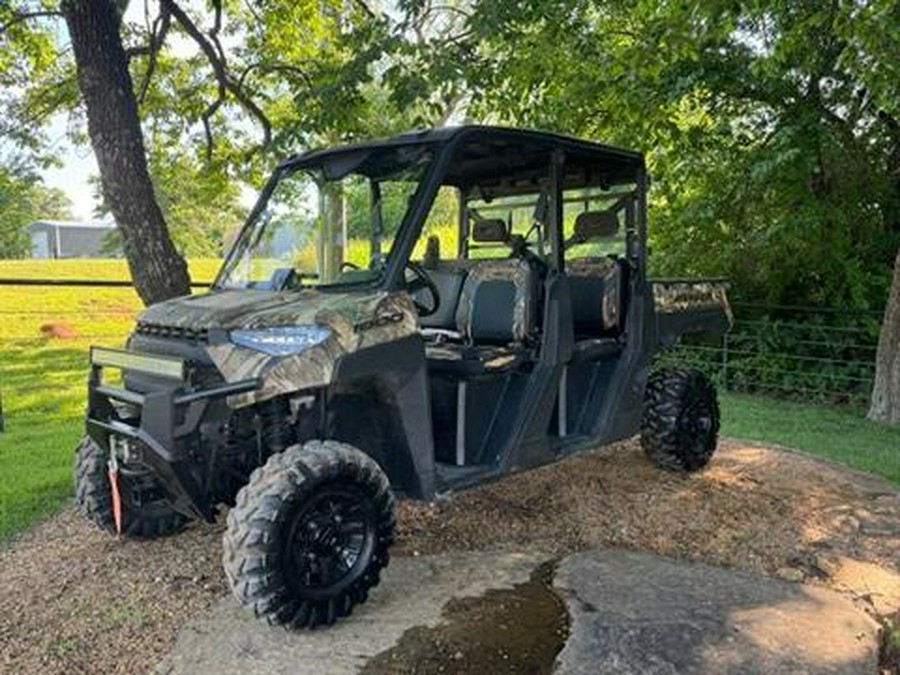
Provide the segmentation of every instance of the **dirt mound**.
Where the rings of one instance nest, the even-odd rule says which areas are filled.
[[[78,332],[68,324],[64,322],[51,322],[41,325],[39,330],[44,338],[51,339],[73,339],[78,337]]]
[[[874,612],[894,611],[900,604],[900,494],[885,482],[801,454],[727,441],[704,473],[689,476],[664,473],[645,460],[636,443],[631,440],[426,505],[401,504],[398,555],[458,550],[538,548],[560,554],[591,547],[614,545],[822,584],[846,592]],[[166,651],[177,628],[227,591],[219,563],[221,526],[196,525],[180,536],[152,543],[116,542],[67,511],[0,552],[0,672],[146,672]]]
[[[828,577],[844,557],[891,568],[900,560],[900,494],[889,483],[804,454],[726,440],[707,470],[696,475],[661,472],[644,458],[636,442],[627,442],[572,458],[564,462],[525,473],[429,505],[401,504],[401,551],[426,553],[532,544],[541,549],[561,553],[601,546],[613,546],[651,551],[664,555],[782,576],[794,570],[799,578]]]

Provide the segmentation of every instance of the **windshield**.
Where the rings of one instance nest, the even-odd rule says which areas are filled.
[[[226,260],[217,284],[221,288],[289,289],[310,286],[379,282],[393,250],[393,242],[431,163],[432,152],[423,146],[401,146],[394,148],[363,149],[326,155],[318,165],[284,169],[264,205],[243,230]]]

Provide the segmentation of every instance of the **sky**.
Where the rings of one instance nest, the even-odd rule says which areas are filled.
[[[48,135],[53,141],[58,156],[62,163],[61,167],[42,171],[42,175],[45,185],[61,189],[69,198],[72,204],[72,214],[75,220],[94,220],[93,210],[97,205],[93,195],[93,189],[88,181],[90,176],[98,173],[96,162],[90,145],[74,147],[66,138],[66,122],[64,116],[60,116],[52,122]]]
[[[94,191],[89,182],[90,177],[98,174],[98,168],[92,151],[89,145],[75,146],[66,138],[67,120],[63,114],[53,119],[48,132],[61,163],[61,167],[42,171],[43,182],[48,186],[61,189],[69,198],[72,204],[72,215],[75,220],[92,220],[97,203],[93,196]],[[155,0],[148,0],[146,7],[143,1],[130,1],[124,17],[125,22],[144,23],[146,10],[151,18],[157,14],[157,4]],[[166,46],[177,55],[187,55],[194,52],[195,46],[188,39],[176,34],[170,36]],[[64,29],[59,36],[62,41],[67,41]],[[193,0],[186,3],[189,7]]]
[[[67,118],[60,114],[52,122],[48,131],[61,163],[59,168],[45,170],[42,174],[45,185],[61,189],[71,201],[73,218],[77,220],[92,220],[97,203],[94,197],[94,189],[88,180],[99,173],[90,145],[75,146],[66,138]],[[157,0],[131,0],[124,16],[124,21],[142,24],[157,14]],[[190,39],[179,34],[170,32],[166,45],[175,55],[186,56],[196,53],[196,46]],[[256,192],[247,186],[242,185],[241,204],[248,209],[256,199]],[[395,0],[385,0],[375,4],[391,15],[396,12]],[[184,4],[189,7],[196,3],[202,4],[202,0],[185,0]],[[64,30],[58,35],[63,42],[67,41]],[[233,36],[222,40],[227,44],[228,40],[240,40]]]

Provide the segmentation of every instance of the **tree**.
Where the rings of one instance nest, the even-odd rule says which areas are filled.
[[[900,4],[893,0],[877,0],[859,6],[843,27],[856,47],[847,54],[847,68],[865,85],[861,94],[870,101],[883,131],[880,142],[885,158],[884,177],[889,189],[884,207],[893,231],[900,231],[900,90],[896,87],[900,76],[900,67],[896,55],[900,49],[900,35],[897,30],[900,20]],[[878,421],[900,423],[900,250],[894,260],[892,281],[883,319],[876,356],[876,369],[869,418]]]
[[[419,49],[405,47],[410,64],[397,91],[432,89],[449,76],[460,84],[471,102],[468,113],[476,118],[552,129],[645,150],[654,180],[651,201],[652,263],[658,273],[723,275],[731,278],[737,299],[841,308],[882,308],[894,278],[881,336],[871,417],[896,419],[900,388],[897,372],[897,253],[900,242],[900,66],[900,2],[889,0],[814,2],[744,0],[739,3],[663,2],[599,3],[588,0],[531,0],[508,4],[476,0],[462,9],[424,0],[402,2],[410,18],[455,22],[458,28],[443,40],[424,41]]]
[[[190,293],[190,284],[186,262],[174,247],[155,195],[148,169],[136,98],[120,33],[121,19],[118,7],[110,1],[62,0],[61,10],[65,18],[77,68],[79,89],[83,98],[88,120],[88,132],[100,172],[103,196],[119,227],[123,249],[137,293],[146,304]]]
[[[737,297],[772,303],[869,308],[882,306],[900,236],[898,184],[890,179],[891,125],[896,116],[890,100],[896,100],[897,0],[821,3],[743,1],[739,3],[661,2],[599,3],[588,0],[529,0],[517,3],[474,2],[450,13],[464,17],[458,31],[417,51],[406,79],[408,90],[435,89],[439,80],[455,76],[469,100],[468,115],[477,119],[538,127],[645,150],[653,177],[651,232],[656,273],[728,275]],[[420,16],[442,11],[443,4],[409,0],[408,10]]]
[[[187,258],[219,258],[238,232],[246,214],[240,203],[241,187],[218,162],[207,162],[194,151],[162,142],[154,142],[155,133],[148,134],[148,164],[158,202],[176,249]],[[98,216],[108,214],[109,209],[102,195],[98,181],[93,179],[95,194],[99,200]],[[117,235],[108,242],[109,250],[121,250],[121,237]]]
[[[41,128],[55,112],[85,113],[88,137],[97,157],[104,203],[119,224],[124,249],[138,293],[147,304],[189,291],[185,261],[170,237],[163,213],[186,213],[185,202],[155,191],[147,155],[147,138],[141,125],[168,147],[153,147],[152,156],[174,155],[187,162],[207,188],[235,178],[236,171],[257,181],[263,164],[260,150],[290,148],[354,119],[357,84],[370,79],[369,67],[380,53],[365,46],[381,36],[382,20],[361,2],[350,4],[337,0],[315,3],[272,2],[258,7],[214,0],[200,10],[169,0],[157,0],[158,15],[144,27],[121,20],[128,0],[62,0],[58,10],[49,5],[0,5],[0,40],[10,47],[0,58],[0,77],[24,95],[8,95],[3,101],[25,136],[37,147]],[[167,36],[178,31],[196,51],[176,57],[166,50]],[[55,30],[44,22],[60,16],[65,20],[72,54],[54,42]],[[248,135],[248,118],[261,133],[256,139]],[[0,126],[0,133],[8,138],[18,125]],[[274,129],[272,119],[280,123],[293,114],[293,123]],[[155,179],[156,187],[176,185],[165,177]],[[203,157],[207,167],[197,170],[195,156]],[[154,135],[157,125],[165,130]]]
[[[6,166],[0,166],[0,258],[21,258],[29,256],[31,244],[26,228],[29,223],[39,219],[63,219],[71,217],[69,200],[59,190],[45,187],[35,173],[33,168],[14,162]]]
[[[900,252],[898,252],[894,266],[893,281],[882,324],[876,358],[876,371],[871,404],[868,415],[870,419],[883,422],[900,423]]]

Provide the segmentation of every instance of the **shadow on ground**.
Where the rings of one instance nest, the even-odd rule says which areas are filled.
[[[706,472],[684,477],[661,472],[645,461],[635,442],[625,442],[427,505],[402,505],[400,539],[389,574],[402,574],[397,588],[379,587],[357,617],[371,617],[366,631],[354,623],[316,634],[329,658],[356,655],[355,668],[399,643],[405,630],[448,622],[472,605],[451,603],[452,598],[514,597],[485,595],[490,589],[507,590],[527,581],[537,564],[593,548],[614,548],[649,551],[681,561],[699,561],[767,576],[803,580],[804,587],[836,589],[873,615],[900,609],[900,494],[884,482],[801,455],[739,443],[726,443]],[[0,550],[0,670],[19,673],[147,672],[170,651],[176,631],[195,620],[232,614],[247,635],[257,623],[241,614],[228,598],[220,567],[220,526],[195,525],[181,536],[149,543],[115,542],[67,512],[30,532],[13,545]],[[488,551],[495,556],[544,553],[516,567],[504,582],[472,585],[479,569],[461,568],[448,596],[435,597],[437,572],[410,578],[405,562],[434,560],[430,554]],[[427,618],[415,616],[393,627],[377,619],[380,603],[419,602]],[[284,632],[260,633],[260,654],[276,648]],[[356,648],[369,632],[383,640],[364,656]],[[734,609],[753,610],[754,605],[741,602]],[[341,631],[349,631],[346,643],[337,639]],[[726,626],[731,613],[719,615]],[[580,618],[572,609],[574,629]]]

